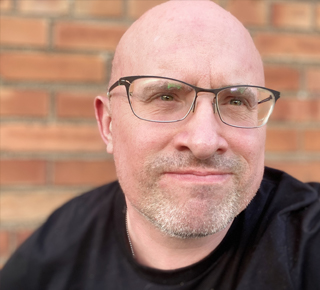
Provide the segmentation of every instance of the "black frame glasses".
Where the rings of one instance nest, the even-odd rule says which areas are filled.
[[[171,123],[181,121],[185,119],[189,114],[190,112],[195,110],[196,102],[198,97],[198,93],[202,92],[206,92],[211,93],[215,95],[213,104],[215,105],[214,110],[216,107],[220,120],[225,124],[233,127],[244,128],[258,128],[264,126],[267,122],[273,110],[274,106],[276,102],[280,97],[280,92],[274,90],[259,86],[247,85],[241,85],[229,86],[216,89],[206,89],[194,86],[185,82],[175,79],[166,77],[154,76],[149,76],[143,75],[141,76],[132,76],[122,77],[111,86],[108,91],[108,97],[111,97],[111,91],[117,87],[122,85],[125,86],[128,100],[132,111],[135,116],[140,119],[151,122],[164,123]],[[194,90],[195,94],[192,102],[190,107],[184,116],[180,118],[172,120],[154,120],[140,117],[135,111],[132,105],[130,98],[130,87],[136,79],[145,79],[147,78],[152,79],[160,79],[167,80],[180,83],[185,85]],[[229,123],[225,121],[222,115],[219,107],[218,100],[219,93],[225,91],[230,90],[230,91],[239,89],[239,90],[249,88],[253,88],[268,92],[268,94],[270,93],[269,97],[263,99],[258,101],[257,105],[267,102],[271,101],[270,106],[266,115],[261,123],[257,126],[241,126]]]

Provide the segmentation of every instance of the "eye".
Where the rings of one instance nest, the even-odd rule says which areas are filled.
[[[232,99],[232,101],[231,99],[229,103],[231,104],[229,105],[240,106],[244,103],[240,100],[238,99]]]
[[[164,95],[160,96],[160,99],[164,101],[173,101],[174,99],[172,96],[168,95]]]

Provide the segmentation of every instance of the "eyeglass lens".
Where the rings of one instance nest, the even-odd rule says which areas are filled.
[[[179,81],[169,79],[153,78],[142,78],[134,80],[129,87],[128,93],[130,104],[134,113],[140,118],[151,121],[167,122],[180,120],[186,117],[191,110],[197,93],[193,87]],[[272,110],[274,103],[274,97],[270,91],[266,89],[247,86],[234,86],[236,87],[226,88],[219,91],[216,96],[216,103],[218,112],[221,119],[224,123],[234,126],[245,127],[258,127],[265,124]]]

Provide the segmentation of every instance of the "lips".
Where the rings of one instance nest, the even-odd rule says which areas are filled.
[[[231,172],[215,171],[214,171],[192,170],[183,170],[179,171],[165,172],[164,175],[165,176],[169,178],[183,181],[188,182],[198,182],[213,183],[211,182],[217,183],[226,181],[231,175]]]

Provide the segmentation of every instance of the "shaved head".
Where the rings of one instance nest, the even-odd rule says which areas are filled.
[[[112,71],[111,82],[115,81],[122,76],[131,75],[149,74],[152,72],[144,71],[140,71],[141,64],[156,59],[162,58],[162,66],[167,68],[168,62],[172,65],[176,61],[178,66],[180,61],[190,62],[191,59],[183,59],[183,57],[193,52],[197,54],[197,61],[208,61],[212,65],[214,70],[216,59],[222,60],[222,56],[236,53],[238,58],[248,57],[248,53],[251,59],[248,62],[248,67],[243,67],[242,74],[249,70],[258,70],[262,72],[262,61],[249,33],[245,28],[235,17],[213,2],[209,1],[168,1],[148,11],[131,26],[124,35],[118,45],[114,58]],[[263,86],[263,79],[258,83]]]

